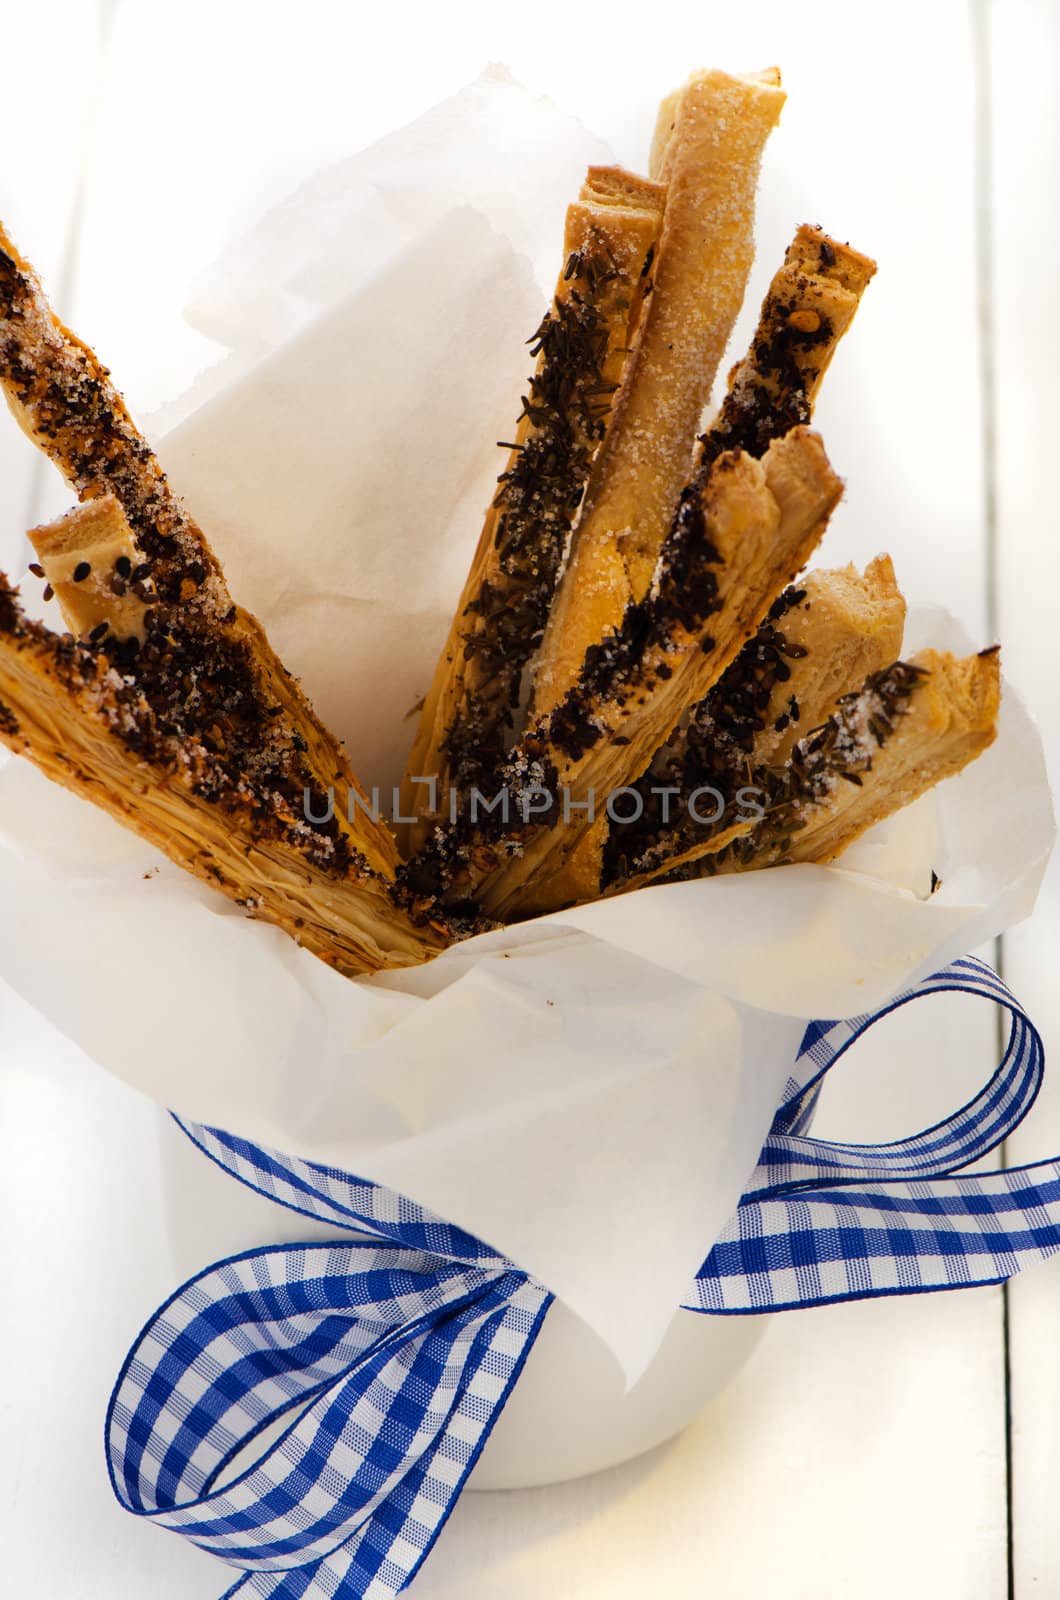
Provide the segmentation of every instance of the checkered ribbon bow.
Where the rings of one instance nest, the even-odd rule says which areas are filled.
[[[214,1265],[182,1287],[145,1327],[119,1375],[107,1417],[108,1462],[115,1494],[127,1509],[184,1535],[239,1571],[227,1594],[286,1600],[385,1600],[407,1587],[432,1547],[512,1389],[552,1301],[548,1290],[482,1243],[400,1196],[347,1174],[259,1148],[217,1130],[180,1124],[201,1150],[241,1181],[284,1206],[374,1239],[257,1249]],[[1044,1070],[1042,1040],[1011,994],[987,966],[966,957],[869,1017],[810,1024],[758,1166],[735,1215],[697,1275],[686,1308],[707,1313],[757,1313],[862,1297],[996,1283],[1060,1248],[1060,1161],[995,1172],[955,1173],[1000,1144],[1033,1104]],[[1009,1013],[1009,1037],[1000,1065],[987,1087],[957,1114],[914,1138],[878,1147],[813,1140],[806,1132],[824,1075],[877,1019],[912,999],[952,989],[991,999]]]

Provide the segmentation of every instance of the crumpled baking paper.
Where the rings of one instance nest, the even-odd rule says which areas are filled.
[[[862,839],[835,867],[800,866],[648,889],[468,941],[423,968],[352,983],[158,857],[154,851],[17,760],[0,770],[0,974],[102,1065],[178,1113],[390,1185],[491,1243],[548,1285],[602,1336],[632,1381],[643,1371],[754,1167],[807,1019],[860,1013],[1029,914],[1053,839],[1053,820],[1040,743],[1026,712],[1006,693],[998,742],[968,771]],[[263,619],[275,645],[348,747],[365,785],[396,783],[413,729],[408,712],[427,687],[480,527],[529,363],[523,341],[538,322],[554,271],[564,208],[586,164],[607,154],[584,129],[495,70],[412,125],[305,186],[204,278],[191,315],[233,353],[170,412],[162,460],[222,559],[233,592]],[[917,642],[967,647],[943,615],[916,619]]]

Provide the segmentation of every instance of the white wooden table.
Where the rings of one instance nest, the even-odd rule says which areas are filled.
[[[596,127],[630,165],[641,161],[656,100],[694,65],[782,66],[791,99],[766,161],[753,306],[796,221],[815,220],[877,256],[882,270],[828,383],[818,419],[850,488],[826,553],[860,561],[887,547],[912,598],[944,598],[978,638],[1002,637],[1007,671],[1040,717],[1055,770],[1060,758],[1060,683],[1054,649],[1060,554],[1052,477],[1060,410],[1054,374],[1060,343],[1055,287],[1060,278],[1060,10],[1046,0],[878,7],[684,4],[601,7],[395,4],[383,8],[335,5],[39,3],[32,11],[9,0],[3,9],[4,94],[0,97],[0,214],[42,269],[64,315],[98,347],[141,412],[173,393],[203,359],[203,344],[175,318],[190,276],[261,209],[315,169],[424,109],[496,59]],[[1060,1429],[1060,1261],[1000,1289],[856,1305],[777,1317],[743,1376],[685,1437],[636,1463],[570,1487],[465,1498],[416,1588],[425,1600],[670,1597],[951,1597],[980,1600],[1060,1594],[1057,1434]],[[158,1189],[153,1109],[81,1056],[9,992],[0,991],[0,1530],[2,1591],[16,1596],[208,1598],[224,1588],[221,1568],[121,1513],[106,1484],[100,1431],[108,1389],[135,1330],[173,1286]],[[995,1054],[995,1020],[978,1004],[937,1000],[888,1021],[827,1090],[820,1131],[877,1140],[925,1126],[986,1079]],[[1004,941],[1004,973],[1054,1046],[1060,1044],[1060,1009],[1051,964],[1060,930],[1060,871],[1031,923]],[[0,557],[20,572],[23,529],[68,501],[12,427],[0,428]],[[1011,1142],[1013,1162],[1060,1152],[1060,1071],[1054,1070],[1028,1131]]]

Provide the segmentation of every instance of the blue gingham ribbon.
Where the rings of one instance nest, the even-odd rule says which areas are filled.
[[[237,1569],[227,1594],[297,1600],[385,1600],[407,1587],[432,1547],[512,1389],[552,1301],[546,1288],[489,1247],[405,1198],[340,1171],[252,1145],[219,1130],[181,1122],[185,1134],[232,1176],[285,1207],[373,1238],[260,1249],[217,1263],[184,1285],[148,1323],[122,1368],[107,1415],[108,1464],[115,1493],[126,1509],[183,1535]],[[999,1145],[1026,1115],[1041,1085],[1044,1053],[1039,1033],[994,972],[966,957],[869,1016],[810,1024],[758,1165],[734,1216],[697,1275],[686,1308],[709,1314],[759,1313],[857,1298],[995,1283],[1060,1249],[1060,1161],[995,1172],[957,1172]],[[953,990],[991,999],[1009,1015],[1009,1039],[990,1084],[954,1116],[911,1138],[876,1147],[817,1140],[806,1133],[824,1075],[874,1022],[912,999]]]

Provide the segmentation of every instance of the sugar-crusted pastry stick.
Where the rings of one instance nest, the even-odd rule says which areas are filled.
[[[577,679],[586,651],[620,625],[627,606],[644,598],[691,469],[693,447],[700,418],[741,303],[753,255],[754,196],[762,150],[785,99],[776,83],[706,71],[694,75],[679,97],[673,131],[658,175],[668,188],[651,294],[634,358],[617,401],[611,430],[594,466],[567,565],[554,602],[534,675],[534,712],[541,715],[554,708]]]
[[[719,677],[787,582],[801,569],[821,535],[842,490],[815,433],[801,427],[773,445],[760,462],[738,451],[718,458],[700,501],[686,501],[683,515],[666,542],[652,594],[628,607],[621,626],[587,653],[577,682],[551,714],[536,720],[498,776],[510,799],[508,820],[496,809],[486,817],[465,812],[452,827],[437,830],[422,853],[406,868],[406,880],[415,892],[438,893],[450,903],[474,902],[492,917],[505,918],[540,908],[538,890],[569,861],[595,823],[588,802],[600,801],[644,771],[689,704],[696,702]]]
[[[678,109],[685,91],[683,86],[665,96],[659,106],[649,154],[649,175],[657,179],[662,174],[664,158],[676,124]],[[756,76],[779,87],[781,81],[779,71],[775,69],[767,73],[748,76]]]
[[[687,83],[666,96],[660,104],[650,148],[649,161],[649,174],[654,179],[662,178],[667,168],[669,148],[678,120],[678,114],[688,87]],[[771,67],[757,72],[740,75],[745,81],[756,82],[777,88],[781,85],[781,74],[779,68]]]
[[[421,962],[441,949],[446,941],[437,928],[417,926],[395,902],[392,886],[350,848],[348,831],[319,811],[310,825],[298,805],[284,806],[276,793],[265,809],[257,785],[231,772],[217,754],[196,739],[167,732],[132,678],[122,674],[101,651],[24,619],[13,592],[0,577],[0,741],[29,758],[45,775],[108,812],[176,862],[262,919],[277,924],[309,950],[348,976]]]
[[[563,262],[553,302],[533,340],[537,363],[498,493],[488,511],[476,554],[421,714],[402,789],[401,816],[420,816],[423,821],[403,829],[405,851],[416,850],[432,827],[429,778],[442,805],[450,785],[464,788],[485,781],[503,756],[525,668],[544,628],[573,520],[625,366],[643,298],[665,193],[663,187],[614,168],[591,168],[581,199],[567,210]]]
[[[651,870],[657,873],[667,860],[676,860],[712,830],[703,818],[725,801],[718,828],[733,814],[735,798],[763,767],[783,766],[799,738],[825,720],[843,695],[859,687],[869,675],[894,662],[901,652],[905,607],[889,556],[880,556],[860,576],[854,567],[810,572],[780,596],[753,637],[659,755],[638,787],[644,799],[644,814],[631,825],[611,827],[602,875],[605,883]]]
[[[372,871],[392,881],[397,865],[396,843],[383,821],[372,816],[339,742],[327,731],[269,645],[258,620],[232,603],[225,580],[201,530],[177,499],[150,447],[137,429],[109,376],[92,352],[65,327],[48,305],[36,275],[0,227],[0,385],[21,427],[56,464],[88,508],[72,514],[65,529],[37,537],[52,562],[75,555],[93,567],[94,582],[79,603],[70,596],[77,569],[56,572],[73,626],[81,620],[77,605],[103,607],[105,614],[92,629],[92,645],[117,672],[129,677],[167,735],[203,746],[234,781],[255,787],[260,812],[294,810],[309,796],[318,810],[332,786],[343,794],[337,824],[348,848]],[[97,571],[92,557],[103,540],[104,562],[114,553],[113,538],[123,541],[111,570]],[[346,794],[361,798],[349,821]],[[143,606],[130,625],[130,595]],[[106,590],[114,600],[113,613],[103,598]],[[93,506],[107,495],[113,504]]]
[[[669,864],[668,875],[675,877],[705,876],[790,863],[830,863],[871,826],[910,803],[940,781],[959,772],[994,742],[1000,697],[999,653],[995,646],[965,659],[927,649],[869,676],[860,689],[844,697],[831,717],[797,744],[786,766],[763,769],[755,777],[764,792],[764,816],[736,837],[709,839]],[[629,890],[657,880],[660,873],[644,873],[614,887]]]

